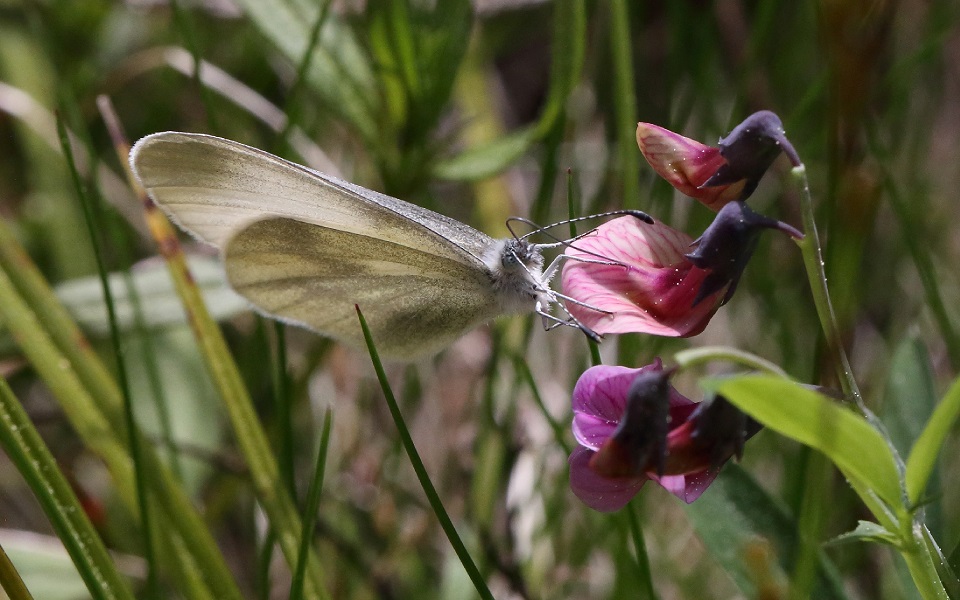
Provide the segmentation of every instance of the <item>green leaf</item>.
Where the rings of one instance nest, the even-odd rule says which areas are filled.
[[[110,555],[86,514],[66,477],[60,470],[55,459],[5,380],[0,379],[0,446],[20,473],[36,497],[54,530],[60,538],[82,581],[93,597],[102,598],[132,599],[133,595],[129,584],[119,573]],[[26,579],[28,575],[21,570],[22,576]]]
[[[755,597],[754,573],[744,554],[759,537],[773,544],[783,572],[791,572],[800,545],[797,525],[780,503],[764,491],[748,473],[737,465],[731,464],[725,467],[710,487],[696,502],[685,506],[686,512],[699,537],[713,557],[727,572],[747,597]],[[834,566],[824,553],[819,552],[817,575],[811,597],[827,600],[846,598],[840,579]]]
[[[187,323],[187,316],[165,264],[159,261],[148,261],[132,269],[133,282],[142,305],[150,308],[143,313],[145,325],[150,328]],[[97,276],[91,276],[63,282],[55,287],[55,292],[68,311],[85,331],[97,336],[104,336],[110,333],[102,287]],[[228,285],[219,260],[209,257],[194,256],[187,259],[190,269],[207,305],[215,319],[222,320],[248,309],[249,303],[236,294]],[[123,273],[110,273],[108,280],[115,305],[119,328],[125,331],[135,328],[135,309]]]
[[[377,116],[380,111],[374,75],[369,60],[351,31],[332,11],[326,18],[321,30],[319,43],[306,74],[306,80],[322,99],[327,108],[348,122],[369,142],[377,141]],[[300,63],[310,41],[310,28],[317,20],[320,8],[314,3],[305,3],[292,0],[238,0],[238,4],[267,38],[295,65]]]
[[[960,377],[954,382],[945,396],[934,412],[923,431],[911,450],[906,467],[906,484],[909,501],[914,505],[920,501],[932,472],[941,448],[950,430],[960,414]],[[903,401],[909,401],[908,397]]]
[[[504,136],[486,144],[472,148],[452,158],[439,162],[434,166],[433,173],[437,178],[451,180],[476,180],[491,176],[503,170],[525,153],[534,139],[534,130],[527,128]]]
[[[874,493],[888,505],[898,511],[903,509],[898,472],[891,452],[883,438],[866,420],[828,398],[792,382],[767,376],[745,376],[717,382],[716,390],[742,410],[767,427],[826,454],[848,478],[852,480],[859,492],[861,487]]]
[[[862,541],[873,542],[890,545],[895,547],[899,546],[899,539],[896,533],[891,532],[884,527],[871,521],[860,520],[855,530],[840,535],[827,543],[833,545]]]
[[[568,97],[578,82],[585,58],[586,20],[586,12],[585,3],[581,0],[559,0],[553,4],[554,22],[552,44],[553,48],[550,75],[550,86],[544,110],[536,127],[538,139],[545,136],[550,130],[557,119],[561,116]]]
[[[75,600],[92,597],[71,558],[58,538],[27,531],[8,529],[0,529],[0,543],[21,576],[26,586],[36,600]],[[113,554],[114,559],[127,576],[143,570],[142,561],[134,556]],[[1,590],[0,598],[7,598]]]
[[[937,402],[935,383],[929,357],[924,345],[914,334],[901,342],[895,351],[891,362],[880,415],[895,446],[905,457],[913,443],[917,440],[934,409]]]

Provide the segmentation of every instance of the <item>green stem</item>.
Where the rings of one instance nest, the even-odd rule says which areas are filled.
[[[92,597],[108,599],[119,598],[134,598],[126,582],[119,574],[109,554],[51,453],[5,381],[0,378],[0,445],[15,465],[34,493],[86,585]]]
[[[936,568],[933,558],[927,548],[922,529],[922,524],[914,523],[911,528],[908,545],[901,550],[901,554],[907,566],[920,594],[924,600],[949,600],[949,596],[944,587]]]
[[[852,399],[863,414],[870,415],[855,379],[843,346],[842,337],[829,294],[821,247],[815,221],[814,210],[805,166],[799,165],[791,171],[800,184],[801,190],[800,205],[804,228],[805,238],[796,241],[801,250],[816,308],[831,356],[837,361],[837,372],[840,384],[846,396]]]
[[[156,598],[159,594],[158,568],[153,536],[151,508],[147,491],[147,475],[145,471],[142,446],[133,408],[128,375],[123,355],[115,306],[96,226],[92,201],[85,192],[74,158],[71,145],[63,119],[57,118],[57,128],[62,148],[83,213],[91,246],[94,254],[103,295],[106,305],[112,347],[116,362],[117,376],[122,394],[124,423],[127,431],[129,450],[133,468],[134,479],[141,522],[145,558],[148,566],[146,591],[147,597]]]
[[[9,596],[10,600],[33,600],[32,596],[26,587],[18,572],[1,546],[0,547],[0,588]]]
[[[830,298],[821,247],[815,221],[813,203],[805,168],[803,164],[793,168],[792,173],[801,185],[801,194],[800,207],[803,220],[805,237],[801,240],[795,240],[801,250],[808,279],[829,352],[836,363],[837,375],[845,396],[853,400],[857,408],[866,419],[882,436],[891,452],[902,478],[905,471],[904,462],[881,421],[877,417],[866,405],[854,376],[844,348],[840,330]]]
[[[358,305],[356,309],[367,347],[376,373],[393,419],[400,435],[401,441],[428,501],[450,543],[475,587],[478,594],[485,600],[495,600],[480,572],[464,544],[444,507],[439,495],[431,481],[410,434],[388,381],[368,327]]]
[[[618,165],[623,183],[623,194],[622,205],[626,208],[639,208],[638,153],[635,137],[637,105],[636,104],[630,29],[630,12],[626,0],[610,0],[610,40],[613,57],[614,80],[615,136],[617,140]]]
[[[631,502],[625,509],[627,517],[630,531],[634,544],[637,557],[638,574],[643,585],[643,591],[647,600],[656,600],[657,597],[653,586],[652,577],[647,550],[646,549],[641,524]]]
[[[724,346],[707,346],[703,347],[685,350],[675,354],[674,358],[680,367],[687,368],[715,361],[723,361],[735,363],[751,369],[784,378],[790,379],[789,375],[777,365],[751,353]]]

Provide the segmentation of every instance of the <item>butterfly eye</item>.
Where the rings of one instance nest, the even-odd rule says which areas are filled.
[[[520,261],[520,260],[516,253],[512,251],[507,251],[502,254],[501,259],[501,264],[503,268],[507,270],[511,270],[517,267]]]

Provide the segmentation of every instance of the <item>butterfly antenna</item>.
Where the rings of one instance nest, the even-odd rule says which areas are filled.
[[[511,218],[534,227],[532,231],[518,238],[523,239],[539,233],[549,235],[546,230],[563,225],[612,216],[621,216],[625,215],[632,216],[641,220],[648,224],[653,224],[654,220],[651,216],[642,211],[633,209],[622,209],[618,210],[567,219],[544,226],[539,226],[529,220],[516,217]],[[549,237],[557,239],[554,235]]]

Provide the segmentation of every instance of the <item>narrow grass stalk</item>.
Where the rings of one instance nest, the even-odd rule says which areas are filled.
[[[332,418],[332,411],[328,408],[325,414],[315,465],[314,475],[309,488],[306,505],[303,516],[303,533],[291,585],[290,600],[301,600],[303,593],[304,576],[311,543],[316,522],[319,503],[325,472],[326,458],[328,450]]]
[[[89,344],[5,222],[0,219],[0,320],[6,324],[21,349],[54,394],[75,430],[88,448],[104,460],[122,499],[131,508],[135,506],[135,494],[129,457],[119,437],[124,431],[121,394],[114,379]],[[183,581],[199,572],[218,599],[240,599],[240,593],[212,536],[190,501],[151,448],[147,447],[144,457],[154,478],[151,482],[165,511],[163,526],[158,528],[166,560],[170,561]],[[188,598],[201,600],[210,596],[192,593],[193,587],[185,584],[182,590]],[[190,550],[189,554],[182,551],[181,541]]]
[[[123,356],[116,311],[100,244],[96,231],[93,206],[84,189],[74,158],[69,138],[63,120],[58,117],[57,127],[61,145],[74,185],[78,199],[82,206],[84,218],[95,259],[107,310],[111,342],[116,362],[116,366],[123,402],[123,409],[129,450],[132,461],[137,503],[141,520],[141,531],[144,553],[148,568],[146,589],[148,597],[157,597],[159,591],[157,575],[158,569],[151,522],[151,513],[139,432],[137,427],[131,398],[128,374]]]
[[[297,102],[302,89],[305,84],[305,78],[317,45],[320,39],[321,32],[329,11],[331,0],[322,0],[322,6],[310,33],[307,45],[298,67],[295,79],[288,92],[283,111],[286,116],[286,121],[282,130],[279,134],[277,140],[279,145],[285,145],[290,134],[299,121],[299,106]]]
[[[116,569],[110,556],[57,463],[5,381],[0,378],[0,444],[31,488],[76,567],[93,598],[134,599],[130,587]]]
[[[194,33],[189,19],[180,3],[180,0],[170,0],[170,5],[172,9],[176,28],[180,31],[184,43],[194,62],[194,67],[192,71],[192,78],[204,109],[211,132],[217,133],[218,128],[209,91],[202,81],[201,76],[202,60]]]
[[[292,499],[281,481],[279,470],[242,378],[217,325],[207,310],[200,292],[189,272],[175,234],[163,215],[154,207],[148,210],[148,221],[167,260],[177,291],[181,298],[208,370],[219,391],[232,424],[237,441],[249,468],[255,492],[277,534],[277,538],[291,568],[295,563],[301,532],[301,525]],[[306,597],[325,597],[324,580],[320,564],[312,553],[309,563]]]
[[[127,167],[126,171],[130,184],[140,198],[149,230],[165,260],[211,378],[218,390],[232,424],[237,442],[249,468],[254,491],[277,535],[277,539],[291,569],[295,566],[301,535],[301,524],[293,501],[283,484],[266,435],[255,412],[251,398],[219,328],[207,309],[201,293],[189,271],[178,239],[170,223],[149,198],[133,176],[126,159],[130,150],[117,121],[111,124],[111,131],[118,154]],[[321,565],[315,554],[311,552],[308,564],[305,598],[327,597]]]
[[[95,394],[86,388],[79,374],[104,368],[96,357],[76,363],[60,351],[55,341],[31,308],[45,300],[34,301],[38,296],[54,295],[50,289],[31,290],[32,294],[21,297],[10,275],[9,267],[4,265],[0,272],[0,319],[8,328],[27,358],[53,393],[74,429],[87,447],[104,461],[123,500],[132,510],[136,505],[136,495],[131,460],[120,437],[125,430],[120,408],[120,393],[115,384],[106,390],[107,396]],[[240,599],[240,594],[212,537],[190,501],[151,448],[147,447],[144,458],[151,473],[159,476],[151,481],[166,514],[164,526],[159,528],[163,545],[169,550],[178,546],[178,535],[190,550],[190,555],[183,552],[167,552],[164,556],[173,563],[179,576],[185,577],[198,569],[218,599]],[[7,242],[0,233],[0,249]],[[187,595],[188,598],[203,599],[204,595]],[[25,264],[31,269],[36,269],[29,261]]]
[[[567,455],[572,451],[568,443],[565,438],[565,428],[548,410],[544,402],[532,372],[526,361],[521,357],[517,357],[514,362],[516,368],[520,376],[527,385],[538,407],[554,434],[555,439],[561,446]]]
[[[638,571],[637,575],[640,580],[644,597],[648,600],[656,600],[657,596],[653,584],[648,554],[646,549],[640,520],[632,503],[629,503],[625,509],[626,516],[632,540],[635,548]]]
[[[26,587],[18,572],[1,545],[0,548],[0,588],[6,593],[10,600],[33,600],[32,596]]]
[[[356,306],[357,313],[371,359],[390,411],[399,433],[402,443],[427,499],[448,539],[481,598],[488,600],[494,599],[483,577],[466,548],[444,507],[420,457],[407,427],[388,381],[368,327],[359,306]]]

